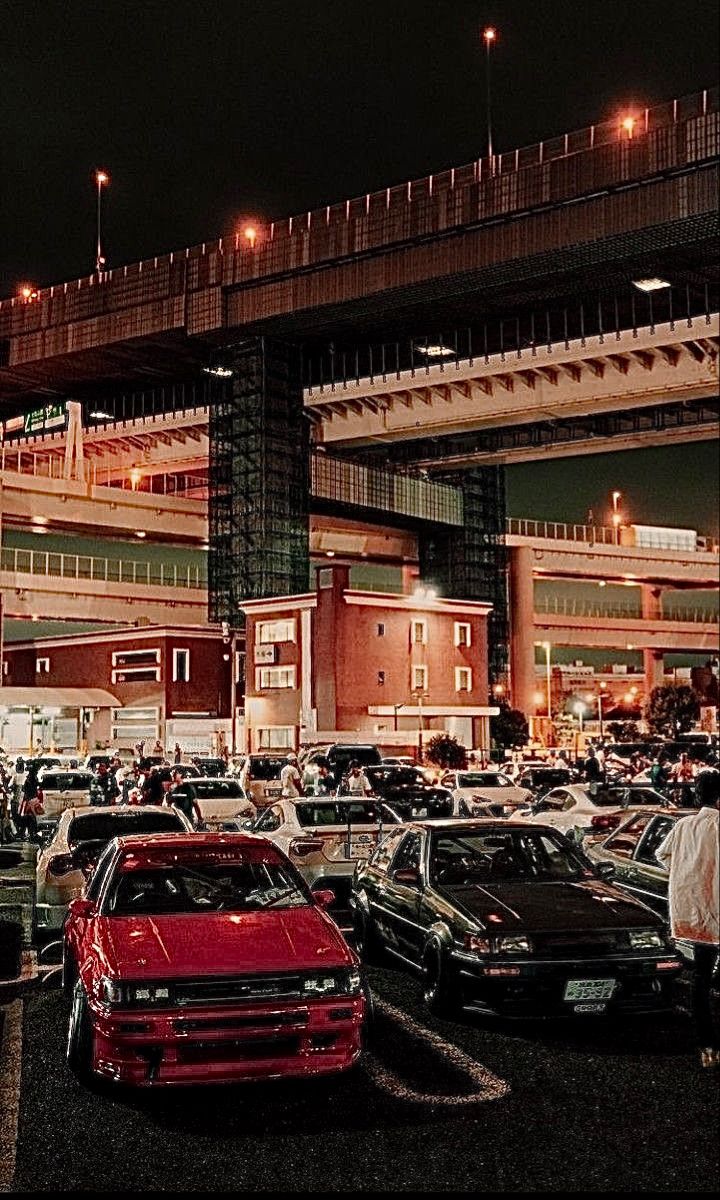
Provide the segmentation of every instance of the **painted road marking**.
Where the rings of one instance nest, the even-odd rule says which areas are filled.
[[[408,1086],[392,1071],[378,1062],[374,1056],[366,1059],[366,1070],[375,1083],[395,1096],[414,1103],[456,1107],[472,1105],[502,1098],[510,1092],[509,1084],[434,1032],[418,1024],[407,1014],[384,1001],[375,998],[375,1008],[391,1020],[404,1026],[413,1037],[428,1044],[456,1069],[468,1077],[473,1088],[469,1094],[445,1096],[418,1092]]]
[[[0,1047],[0,1192],[11,1192],[15,1168],[21,1077],[22,1045],[22,1001],[18,999],[5,1007],[2,1043]]]

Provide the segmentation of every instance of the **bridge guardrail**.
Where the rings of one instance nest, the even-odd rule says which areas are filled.
[[[158,563],[137,560],[113,559],[101,557],[8,547],[0,549],[0,570],[14,574],[26,574],[44,577],[96,581],[152,587],[196,589],[207,588],[207,576],[199,566]]]
[[[548,615],[638,620],[653,622],[683,622],[703,624],[718,624],[720,620],[720,612],[716,609],[706,609],[687,607],[668,607],[655,617],[644,617],[638,608],[620,605],[599,605],[582,599],[563,597],[548,597],[535,600],[534,611],[539,614]]]

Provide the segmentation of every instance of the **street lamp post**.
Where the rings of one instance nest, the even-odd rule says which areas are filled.
[[[489,26],[484,29],[482,34],[485,45],[486,53],[487,126],[487,153],[491,166],[491,171],[494,175],[492,127],[491,86],[491,48],[497,38],[497,32],[494,27]]]
[[[95,179],[97,191],[97,229],[96,252],[96,271],[99,276],[101,274],[105,265],[105,259],[102,252],[101,219],[102,213],[102,190],[109,182],[109,176],[107,172],[98,168],[95,172]]]
[[[599,730],[600,738],[602,742],[604,738],[603,711],[603,690],[605,685],[601,683],[597,698],[598,704]]]
[[[622,520],[622,516],[619,511],[618,504],[622,494],[618,491],[612,491],[612,505],[613,509],[612,516],[612,523],[615,530],[615,543],[619,545],[620,537],[620,527]]]

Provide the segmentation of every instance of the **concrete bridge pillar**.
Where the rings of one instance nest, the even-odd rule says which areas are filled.
[[[535,648],[533,565],[533,550],[526,546],[518,546],[510,548],[510,602],[511,624],[510,647],[511,681],[512,704],[528,715],[534,712],[534,694],[537,688],[535,668]]]
[[[664,667],[663,652],[645,648],[643,652],[643,663],[645,682],[645,694],[648,699],[653,688],[662,686],[664,677]],[[662,588],[644,583],[641,587],[641,608],[643,620],[659,620],[662,615]]]

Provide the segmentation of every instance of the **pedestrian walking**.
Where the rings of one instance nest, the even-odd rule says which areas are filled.
[[[710,992],[720,950],[720,856],[719,849],[720,827],[720,771],[712,769],[699,772],[696,783],[697,811],[678,820],[656,852],[656,857],[669,871],[669,906],[672,938],[691,942],[693,946],[694,972],[692,991],[692,1010],[702,1067],[718,1067],[720,1063],[720,1035],[714,1025],[710,1001]]]
[[[177,741],[174,748],[174,764],[180,764],[182,760],[182,749]]]
[[[28,770],[24,782],[19,807],[19,819],[21,826],[21,830],[26,840],[36,841],[38,829],[37,824],[37,817],[43,814],[44,810],[41,799],[38,794],[39,790],[39,783],[37,773],[37,768],[33,763]]]
[[[594,747],[590,746],[588,750],[583,769],[584,777],[589,785],[589,790],[591,795],[597,794],[604,777],[602,765],[598,758]]]
[[[296,798],[303,795],[303,790],[302,781],[298,765],[298,757],[293,753],[287,754],[287,760],[281,771],[280,777],[283,797],[292,798]]]
[[[109,768],[107,764],[100,762],[97,772],[92,782],[90,792],[91,804],[102,806],[110,806],[115,803],[119,794],[119,788],[114,773]]]

